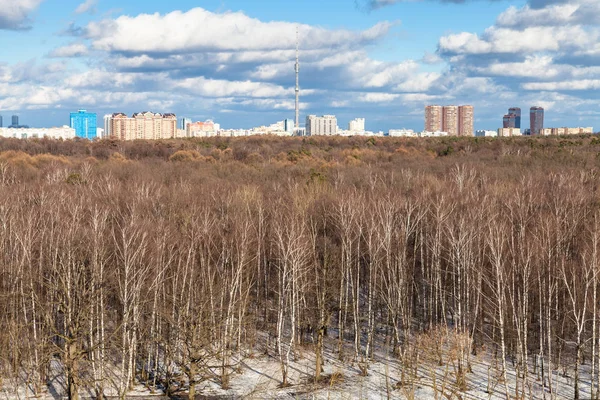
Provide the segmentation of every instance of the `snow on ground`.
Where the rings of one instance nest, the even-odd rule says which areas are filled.
[[[398,360],[379,360],[370,364],[369,375],[365,377],[361,376],[358,366],[352,364],[351,359],[344,363],[330,354],[325,366],[324,376],[334,376],[332,385],[325,382],[317,385],[310,382],[314,374],[314,354],[307,350],[299,351],[299,357],[290,365],[292,386],[284,389],[278,388],[281,381],[281,370],[277,359],[269,357],[247,359],[242,362],[242,373],[231,377],[231,389],[221,390],[216,383],[208,382],[198,386],[200,393],[207,396],[218,396],[253,399],[370,399],[476,399],[480,400],[505,399],[503,384],[499,382],[499,373],[493,369],[494,361],[492,354],[484,353],[472,359],[472,373],[467,374],[467,391],[461,392],[454,389],[455,376],[451,365],[435,366],[420,364],[414,385],[398,386],[403,372]],[[554,376],[556,383],[555,399],[573,399],[573,380],[563,376],[556,370]],[[526,390],[526,398],[543,399],[543,393],[540,381],[530,371],[530,389]],[[515,371],[509,363],[508,373],[509,391],[514,397],[516,376]],[[589,374],[580,383],[582,399],[590,398]],[[545,397],[550,398],[547,388]]]
[[[197,385],[198,395],[209,398],[238,399],[325,399],[329,400],[356,399],[374,400],[383,399],[445,399],[488,400],[505,399],[504,385],[500,380],[500,360],[494,357],[490,350],[483,350],[476,356],[471,356],[472,372],[466,374],[466,391],[456,390],[456,358],[447,346],[442,355],[433,348],[413,360],[413,365],[418,365],[417,370],[402,367],[398,358],[384,357],[383,346],[378,346],[374,359],[370,364],[368,376],[361,376],[359,365],[353,361],[353,350],[350,344],[345,350],[345,356],[342,361],[334,351],[337,343],[335,338],[328,338],[326,342],[324,380],[318,384],[313,383],[315,367],[314,351],[311,345],[299,347],[290,365],[290,387],[280,388],[281,378],[281,368],[278,359],[271,350],[269,355],[258,351],[232,361],[238,366],[231,376],[230,388],[223,390],[216,381],[207,381]],[[553,399],[573,399],[573,371],[560,369],[553,372],[555,392]],[[53,362],[52,369],[54,375],[41,399],[65,399],[65,384],[59,362]],[[32,398],[32,392],[22,387],[15,389],[15,382],[6,379],[0,383],[0,399],[23,399]],[[532,365],[525,398],[542,399],[544,394],[540,379],[533,371]],[[582,399],[591,398],[589,365],[583,365],[580,386]],[[128,394],[133,398],[150,398],[158,396],[139,384]],[[513,398],[515,394],[516,371],[509,359],[507,366],[509,392]],[[92,398],[92,392],[82,391],[81,398]],[[116,390],[108,388],[107,395],[116,396]],[[443,365],[439,365],[439,356],[443,359]],[[546,387],[546,399],[551,398]],[[403,379],[403,370],[405,386],[399,384]],[[114,374],[113,382],[119,381]]]

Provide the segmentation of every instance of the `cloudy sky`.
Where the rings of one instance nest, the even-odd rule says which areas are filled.
[[[342,128],[354,117],[366,117],[368,130],[385,130],[404,127],[422,130],[424,104],[473,104],[476,109],[476,129],[496,129],[508,107],[546,107],[546,126],[600,126],[600,26],[600,0],[217,0],[0,0],[0,113],[6,122],[14,113],[20,116],[22,123],[34,126],[68,125],[68,113],[82,107],[98,113],[149,111],[171,112],[197,120],[211,118],[230,128],[268,124],[294,116],[294,74],[295,34],[298,27],[301,44],[301,121],[308,114],[336,114]]]

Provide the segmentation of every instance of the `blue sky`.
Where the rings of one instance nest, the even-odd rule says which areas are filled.
[[[296,26],[300,29],[301,53],[301,120],[308,114],[335,114],[343,128],[351,118],[365,117],[368,130],[385,130],[403,127],[422,130],[425,104],[471,104],[475,107],[476,129],[496,129],[510,106],[520,106],[524,111],[536,104],[546,108],[546,126],[600,126],[600,102],[596,94],[600,86],[600,29],[595,23],[600,17],[599,0],[320,0],[194,0],[163,1],[149,0],[0,0],[0,113],[6,122],[14,113],[20,116],[22,123],[34,126],[54,126],[68,123],[69,112],[82,107],[99,114],[142,111],[171,112],[197,120],[211,118],[230,128],[251,127],[293,117],[294,80],[293,63]]]

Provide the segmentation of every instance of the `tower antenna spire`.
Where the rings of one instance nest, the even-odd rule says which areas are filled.
[[[295,127],[298,132],[299,130],[299,96],[300,92],[299,81],[299,67],[300,69],[299,62],[299,30],[297,25],[296,27],[296,57],[295,72],[296,76],[295,99]]]

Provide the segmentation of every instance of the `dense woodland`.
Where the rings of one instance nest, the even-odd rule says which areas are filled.
[[[197,395],[196,386],[204,380],[216,380],[224,389],[238,371],[235,360],[254,351],[279,360],[281,386],[290,385],[288,365],[299,347],[315,352],[314,379],[319,381],[327,353],[356,364],[365,376],[376,353],[400,360],[407,372],[426,355],[420,353],[424,339],[444,335],[456,342],[455,384],[458,391],[470,371],[469,358],[481,351],[492,351],[496,360],[496,390],[507,398],[529,398],[530,381],[542,379],[550,394],[555,383],[550,371],[568,367],[573,375],[573,397],[578,399],[583,367],[590,369],[594,384],[600,382],[600,140],[593,136],[546,138],[443,138],[421,139],[367,138],[220,138],[154,142],[0,140],[0,385],[26,385],[41,394],[59,364],[72,400],[87,390],[101,398],[110,386],[123,398],[134,384],[142,383],[160,393]],[[516,391],[508,388],[507,363],[518,369]],[[432,343],[429,356],[436,357],[436,346]]]

